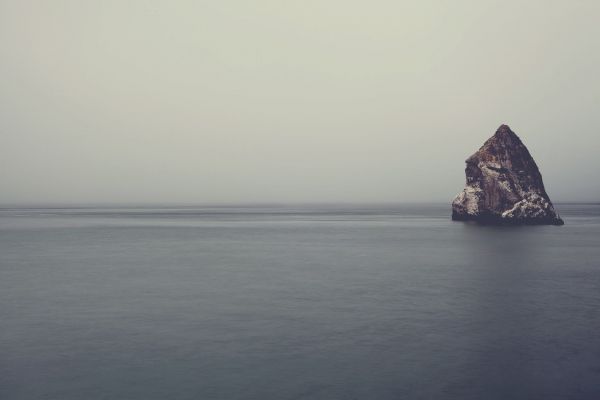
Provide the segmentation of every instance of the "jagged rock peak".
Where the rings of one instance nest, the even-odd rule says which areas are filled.
[[[563,221],[556,212],[545,190],[539,169],[526,147],[508,125],[503,124],[497,130],[494,135],[485,142],[481,148],[466,160],[466,186],[452,202],[452,220],[472,220],[484,223],[517,224],[547,224],[562,225]]]

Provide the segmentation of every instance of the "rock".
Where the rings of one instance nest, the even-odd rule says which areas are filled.
[[[506,125],[501,125],[493,136],[485,142],[480,149],[466,160],[466,187],[452,202],[452,220],[471,220],[483,223],[496,224],[544,224],[563,225],[563,221],[556,212],[545,190],[539,169],[525,146],[514,132]]]

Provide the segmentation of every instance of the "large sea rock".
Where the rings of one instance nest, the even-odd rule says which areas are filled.
[[[501,125],[493,136],[485,142],[481,148],[466,160],[466,185],[462,192],[457,195],[452,204],[452,220],[471,220],[483,223],[496,224],[547,224],[560,225],[564,223],[557,213],[545,190],[541,174],[529,151],[516,134],[506,125]]]

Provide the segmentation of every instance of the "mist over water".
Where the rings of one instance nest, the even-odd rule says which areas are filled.
[[[249,202],[448,202],[464,186],[464,162],[505,122],[526,144],[543,175],[552,202],[600,200],[598,151],[600,147],[598,107],[600,80],[596,79],[600,57],[600,3],[596,0],[562,1],[535,0],[389,1],[364,2],[342,0],[285,2],[278,0],[176,1],[148,0],[73,1],[1,0],[0,15],[0,204],[147,202],[214,203]]]
[[[600,197],[599,129],[600,1],[399,1],[355,2],[343,0],[288,2],[277,1],[35,0],[0,0],[0,400],[173,400],[428,399],[499,400],[600,399]],[[529,150],[544,177],[545,189],[567,225],[494,227],[450,222],[450,200],[465,186],[465,161],[502,124],[509,124]],[[140,206],[144,203],[215,204],[219,206]],[[412,201],[416,204],[357,204]],[[289,205],[240,206],[267,202]],[[596,204],[559,204],[570,201]]]
[[[97,399],[367,399],[597,399],[600,395],[600,271],[600,205],[556,204],[566,226],[486,227],[449,221],[448,205],[132,208],[3,208],[0,214],[0,399]]]

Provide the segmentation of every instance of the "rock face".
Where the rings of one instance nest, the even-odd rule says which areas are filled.
[[[544,224],[563,225],[563,221],[556,212],[544,188],[542,177],[536,164],[525,146],[514,132],[506,125],[501,125],[493,136],[485,142],[480,149],[466,160],[466,186],[452,202],[452,220],[470,220],[492,224]]]

